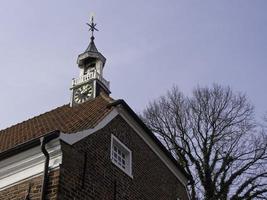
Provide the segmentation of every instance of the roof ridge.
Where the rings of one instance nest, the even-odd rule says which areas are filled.
[[[0,129],[0,134],[8,130],[27,122],[27,121],[34,120],[34,119],[55,111],[56,110],[62,108],[62,107],[70,105],[70,103],[66,104],[64,104],[51,109],[51,110],[41,113],[27,119],[22,121],[9,126],[10,127],[3,128],[5,129]],[[109,96],[106,95],[102,93],[100,93],[100,95],[94,99],[92,99],[89,101],[87,102],[92,102],[94,100],[99,98],[100,97],[101,97],[106,101],[109,103],[111,103],[115,100]]]
[[[9,126],[5,128],[0,130],[0,135],[1,133],[1,132],[5,132],[5,131],[14,127],[22,124],[30,120],[32,120],[36,118],[46,114],[54,111],[65,106],[70,105],[68,104],[63,104],[62,106],[58,106],[54,108],[53,108],[50,110],[40,114],[34,116],[22,121],[15,124]]]
[[[0,152],[4,151],[17,145],[40,136],[51,131],[56,130],[67,133],[73,133],[79,130],[84,129],[91,128],[101,120],[111,109],[106,106],[112,102],[113,102],[113,99],[107,95],[101,94],[91,100],[79,105],[71,107],[70,104],[65,104],[52,109],[48,111],[32,117],[28,119],[1,130],[0,131]]]

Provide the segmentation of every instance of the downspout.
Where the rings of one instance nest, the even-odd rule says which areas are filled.
[[[41,192],[41,200],[45,200],[46,193],[47,189],[47,185],[49,176],[48,175],[49,167],[49,163],[50,157],[48,151],[46,149],[45,145],[52,140],[59,137],[59,131],[55,131],[54,134],[48,135],[40,138],[41,148],[41,150],[45,157],[45,161],[43,174],[43,178]]]
[[[45,161],[44,168],[43,177],[41,193],[41,200],[45,200],[45,196],[47,187],[48,177],[49,162],[50,156],[49,158],[49,153],[47,151],[45,147],[45,145],[47,142],[43,136],[41,139],[40,137],[41,146],[41,150],[45,157]]]

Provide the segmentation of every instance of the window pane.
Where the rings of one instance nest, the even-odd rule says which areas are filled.
[[[114,151],[113,154],[114,158],[117,158],[117,155]]]
[[[131,175],[131,159],[130,157],[131,151],[125,147],[114,137],[112,137],[111,158],[112,162],[122,169],[125,172],[130,175]]]

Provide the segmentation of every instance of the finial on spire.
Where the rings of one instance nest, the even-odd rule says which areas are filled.
[[[89,27],[89,31],[91,31],[91,40],[94,40],[94,31],[98,31],[98,28],[97,30],[96,25],[98,24],[94,23],[94,15],[92,15],[91,18],[90,23],[86,23],[90,28]]]

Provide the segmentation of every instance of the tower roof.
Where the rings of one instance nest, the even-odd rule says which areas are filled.
[[[87,24],[90,28],[89,27],[89,31],[91,31],[91,39],[89,44],[87,48],[84,53],[80,54],[78,57],[77,64],[78,62],[79,67],[83,67],[86,61],[87,60],[91,58],[95,58],[101,60],[103,62],[103,66],[105,64],[106,58],[98,51],[94,42],[95,37],[94,36],[94,31],[98,31],[98,29],[96,29],[96,23],[94,23],[94,18],[92,17],[90,24],[88,22]]]
[[[88,47],[87,48],[85,52],[90,52],[99,53],[94,42],[94,38],[95,39],[93,35],[91,38],[91,40]]]

